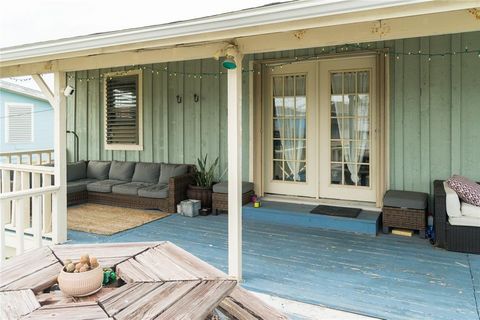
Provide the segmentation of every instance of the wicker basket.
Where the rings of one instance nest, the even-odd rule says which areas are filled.
[[[426,226],[426,210],[412,209],[404,208],[390,207],[384,206],[382,211],[383,211],[382,217],[384,232],[388,232],[391,227],[408,229],[415,230],[419,231],[421,237],[424,237]]]
[[[68,273],[62,269],[58,277],[58,283],[60,288],[63,293],[69,296],[78,297],[86,296],[92,294],[96,292],[102,287],[103,275],[103,269],[100,265],[94,269],[85,272],[75,273]]]
[[[218,211],[228,211],[228,194],[226,193],[213,193],[212,198],[212,212],[218,214]],[[247,192],[242,194],[242,205],[244,205],[250,202],[251,198],[254,194],[253,190]]]

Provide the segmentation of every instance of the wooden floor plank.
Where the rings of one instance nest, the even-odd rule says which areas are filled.
[[[228,277],[227,274],[217,269],[211,265],[194,256],[194,255],[169,242],[166,242],[162,244],[154,248],[154,249],[159,251],[166,257],[175,264],[181,268],[185,270],[196,277],[205,280],[224,279]]]
[[[199,280],[199,278],[194,275],[181,267],[175,264],[173,261],[169,260],[167,256],[160,251],[153,248],[135,256],[135,260],[136,260],[141,264],[143,269],[155,274],[157,276],[163,281]]]
[[[187,319],[193,319],[204,320],[234,288],[236,285],[236,281],[230,280],[210,280],[206,281],[203,281],[180,299],[178,300],[164,312],[154,319],[174,320]]]
[[[56,283],[58,275],[63,267],[59,262],[57,262],[39,270],[38,269],[35,273],[31,273],[1,288],[1,290],[12,290],[31,289],[35,293],[39,292],[51,286]],[[23,268],[27,269],[29,266],[24,266]]]
[[[144,268],[138,261],[133,258],[131,258],[117,265],[116,270],[117,275],[127,283],[134,282],[141,282],[158,281],[162,280],[156,275],[147,268]]]
[[[22,316],[30,313],[40,307],[40,305],[35,297],[34,293],[30,290],[18,290],[14,291],[0,292],[0,319],[5,320],[14,320],[18,319]]]
[[[44,306],[34,311],[21,319],[43,320],[48,319],[57,320],[91,320],[108,319],[108,317],[101,307],[97,303],[87,302],[79,302],[81,303],[70,304],[59,304]]]
[[[167,282],[158,286],[153,290],[144,295],[136,295],[140,298],[134,302],[120,312],[114,315],[115,320],[138,320],[142,319],[147,320],[156,318],[160,314],[169,308],[183,297],[189,292],[193,290],[196,286],[200,284],[200,281],[183,281],[181,282]],[[189,308],[189,306],[185,304],[184,308]],[[141,284],[142,286],[146,284]]]
[[[226,297],[220,304],[218,308],[220,308],[220,309],[223,313],[228,315],[235,319],[250,320],[259,320],[258,318],[254,316],[249,312],[241,306],[235,302],[232,298],[228,297]]]
[[[161,283],[130,283],[121,287],[107,295],[99,299],[99,303],[107,313],[109,316],[113,316],[120,312],[145,295],[156,288],[162,285]]]
[[[268,320],[271,319],[282,319],[286,320],[287,318],[282,314],[275,309],[269,306],[262,301],[251,293],[246,290],[242,288],[237,286],[232,292],[229,296],[237,305],[241,305],[244,309],[248,310],[249,313],[260,319]]]
[[[0,270],[0,290],[10,284],[31,274],[33,274],[46,267],[58,262],[58,259],[53,255],[51,250],[47,247],[43,247],[39,249],[27,252],[6,261],[5,265]]]

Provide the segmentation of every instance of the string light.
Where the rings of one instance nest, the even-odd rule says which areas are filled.
[[[403,56],[427,56],[427,61],[431,61],[436,57],[455,56],[459,54],[476,54],[480,59],[480,49],[470,50],[467,45],[463,50],[447,52],[425,53],[421,50],[415,51],[398,51],[387,48],[383,48],[375,49],[369,44],[362,45],[358,44],[348,44],[329,48],[321,47],[321,52],[314,55],[304,56],[300,57],[296,56],[291,60],[286,62],[267,64],[273,73],[277,67],[281,69],[285,66],[298,62],[305,61],[312,61],[320,59],[325,55],[334,54],[338,52],[351,52],[357,50],[366,50],[370,51],[374,50],[383,54],[385,58],[391,55],[398,60]],[[126,75],[131,71],[139,70],[149,72],[153,75],[165,74],[170,77],[184,76],[202,79],[210,77],[217,79],[228,73],[222,71],[216,72],[198,72],[194,73],[188,72],[181,72],[177,70],[170,70],[167,65],[161,69],[157,69],[146,66],[131,65],[127,70],[117,72],[118,75]],[[71,80],[88,83],[97,80],[102,80],[106,77],[101,73],[98,77],[81,77],[71,74],[66,77]],[[24,77],[20,78],[9,78],[17,82],[25,82],[33,79],[30,77]],[[251,69],[242,69],[242,73],[255,73],[260,74],[260,71]],[[107,78],[111,80],[112,76]]]

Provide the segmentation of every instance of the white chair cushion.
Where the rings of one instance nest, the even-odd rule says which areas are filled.
[[[480,218],[476,218],[464,216],[460,216],[462,217],[449,217],[449,220],[448,220],[451,225],[458,226],[463,226],[480,227]]]
[[[456,217],[460,217],[462,216],[460,200],[456,192],[448,186],[447,182],[443,182],[446,195],[446,208],[447,214],[449,218]]]
[[[466,217],[470,217],[480,219],[480,207],[464,202],[462,202],[461,207],[461,211],[462,215]]]

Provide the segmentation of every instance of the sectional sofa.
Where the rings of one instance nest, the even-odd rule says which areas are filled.
[[[92,161],[81,161],[68,164],[67,169],[67,199],[68,205],[72,205],[87,202],[133,208],[150,209],[157,209],[171,213],[176,212],[176,205],[186,198],[186,191],[189,184],[193,183],[193,175],[194,169],[193,165],[118,161]]]

